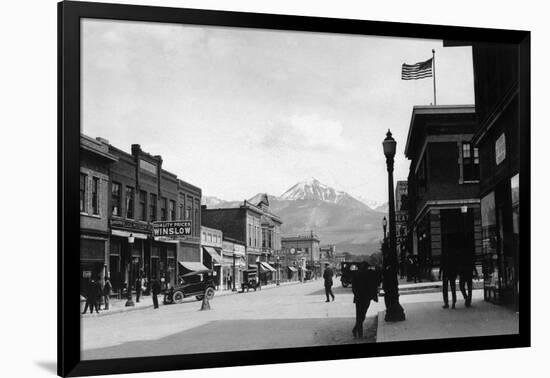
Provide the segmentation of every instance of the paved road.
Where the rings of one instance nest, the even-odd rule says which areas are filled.
[[[211,302],[211,311],[199,311],[201,303],[192,299],[180,305],[161,306],[157,311],[152,308],[107,316],[82,318],[82,359],[112,358],[259,349],[374,342],[376,337],[376,315],[380,309],[380,305],[373,305],[367,314],[365,339],[355,341],[351,334],[355,314],[351,290],[335,285],[336,300],[326,304],[322,280],[301,283],[253,292],[216,297]]]

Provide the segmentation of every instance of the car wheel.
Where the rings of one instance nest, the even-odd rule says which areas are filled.
[[[184,294],[180,291],[175,291],[172,296],[173,302],[178,303],[182,303],[182,302],[184,298]]]
[[[202,296],[196,296],[196,299],[200,301],[201,300],[203,300],[204,296],[200,295]]]
[[[210,300],[214,297],[215,292],[213,288],[212,287],[208,287],[210,288],[207,288],[205,294],[207,299]]]

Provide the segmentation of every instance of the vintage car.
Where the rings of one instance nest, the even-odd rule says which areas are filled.
[[[361,262],[342,262],[341,265],[341,275],[340,279],[343,287],[346,288],[351,285],[353,274],[358,270],[360,263]]]
[[[247,293],[251,287],[254,291],[256,291],[257,283],[257,270],[251,269],[243,271],[243,281],[241,285],[241,289],[243,293],[246,289]]]
[[[212,270],[203,270],[199,271],[195,271],[179,276],[179,284],[169,289],[164,292],[164,304],[181,303],[184,298],[195,296],[197,300],[202,300],[205,295],[209,301],[214,297],[215,291],[215,284]]]

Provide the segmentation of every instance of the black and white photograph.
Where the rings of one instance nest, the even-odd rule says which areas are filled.
[[[81,359],[88,360],[273,349],[519,334],[519,260],[520,250],[520,184],[519,47],[513,44],[341,34],[82,18],[81,23],[81,118],[79,195],[80,227],[80,281],[65,284],[80,286]]]

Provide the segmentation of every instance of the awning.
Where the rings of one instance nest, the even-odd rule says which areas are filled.
[[[298,270],[298,269],[292,266],[288,266],[288,269],[293,272],[297,272]]]
[[[203,250],[205,251],[212,257],[213,261],[219,264],[223,263],[222,262],[221,256],[218,253],[213,247],[203,246]]]
[[[124,231],[122,230],[112,229],[112,235],[117,236],[128,238],[131,235],[136,238],[139,239],[147,239],[148,237],[148,235],[140,233]]]
[[[235,261],[234,262],[236,267],[245,267],[246,265],[244,258],[240,257],[235,257]],[[224,255],[223,258],[223,265],[226,266],[232,267],[233,265],[233,257],[228,257]]]
[[[274,272],[277,270],[272,267],[272,266],[265,262],[261,262],[261,266],[265,268],[265,269],[269,271]]]
[[[199,262],[195,262],[179,261],[179,264],[185,268],[187,270],[192,271],[196,271],[207,270],[209,269]]]

